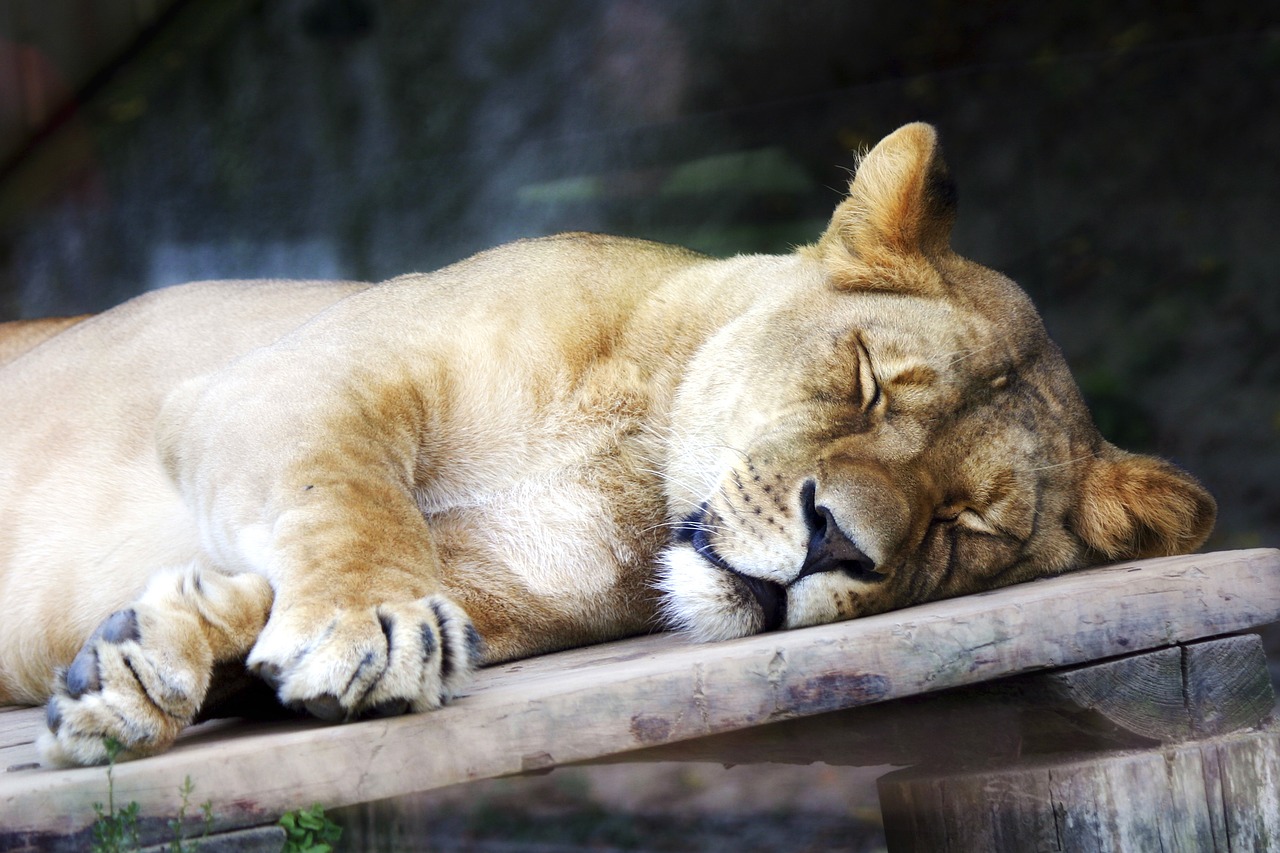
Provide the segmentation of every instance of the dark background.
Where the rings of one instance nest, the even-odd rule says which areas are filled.
[[[1199,476],[1219,499],[1221,515],[1210,549],[1280,544],[1280,32],[1272,4],[1253,2],[819,2],[728,0],[512,0],[132,0],[133,24],[106,38],[104,2],[17,0],[0,18],[0,300],[0,319],[101,310],[146,289],[198,278],[278,276],[378,279],[433,268],[504,240],[575,228],[666,239],[716,254],[782,250],[816,239],[848,180],[853,155],[908,120],[936,123],[961,193],[956,250],[1018,279],[1036,301],[1072,365],[1104,434],[1128,449],[1167,455]]]
[[[504,240],[568,229],[598,230],[674,241],[710,252],[779,251],[816,238],[848,179],[852,154],[910,119],[937,123],[961,194],[955,248],[1012,276],[1030,292],[1071,362],[1105,435],[1127,448],[1167,454],[1202,478],[1222,504],[1212,548],[1280,544],[1280,167],[1280,31],[1264,4],[929,2],[743,2],[739,0],[540,2],[366,0],[176,1],[73,95],[72,102],[0,167],[0,319],[101,310],[145,289],[205,277],[312,276],[376,279],[433,268]],[[9,21],[11,44],[24,45],[21,14]]]

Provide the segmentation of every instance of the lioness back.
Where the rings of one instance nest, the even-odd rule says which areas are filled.
[[[0,323],[0,367],[14,360],[60,332],[88,318],[89,314],[77,316],[14,321]]]

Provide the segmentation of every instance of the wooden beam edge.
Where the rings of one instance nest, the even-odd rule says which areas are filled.
[[[472,694],[436,713],[336,726],[272,727],[241,736],[192,740],[163,755],[115,767],[116,802],[138,801],[144,816],[172,814],[177,790],[186,774],[196,783],[195,800],[211,799],[220,826],[251,825],[315,800],[332,807],[552,766],[847,707],[852,707],[1048,668],[1074,664],[1251,628],[1280,619],[1280,550],[1256,549],[1120,564],[853,621],[702,646],[664,635],[581,649],[500,666],[481,673]],[[21,771],[0,779],[0,821],[5,834],[41,830],[74,833],[93,821],[92,804],[106,797],[103,769]]]

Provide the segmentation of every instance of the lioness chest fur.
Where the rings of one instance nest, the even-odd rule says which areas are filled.
[[[1194,549],[1213,525],[1214,502],[1194,480],[1164,461],[1120,452],[1098,436],[1061,357],[1024,294],[1009,280],[950,251],[953,193],[931,127],[907,125],[869,152],[821,241],[794,254],[715,260],[661,244],[581,234],[516,242],[436,272],[380,283],[208,283],[155,292],[85,322],[14,327],[0,373],[0,593],[10,617],[0,624],[0,702],[50,702],[46,755],[62,763],[102,761],[106,734],[137,756],[164,749],[219,688],[215,674],[246,668],[272,686],[281,702],[332,719],[433,708],[457,692],[475,665],[672,626],[708,640],[832,621],[1064,571],[1106,559]]]

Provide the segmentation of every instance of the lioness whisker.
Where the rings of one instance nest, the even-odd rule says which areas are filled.
[[[986,351],[997,345],[998,341],[992,341],[987,344],[982,346],[964,351],[958,354],[953,353],[953,358],[947,363],[946,367],[951,368],[972,357]]]
[[[703,490],[690,483],[685,482],[678,478],[670,476],[669,472],[653,469],[642,468],[637,470],[656,476],[660,480],[677,485],[685,492],[695,495],[703,495]],[[678,500],[693,509],[697,508],[714,494],[716,490],[712,489],[706,496],[692,499],[677,496]]]
[[[1071,466],[1095,457],[1094,453],[1090,452],[1074,458],[1066,460],[1062,462],[1048,464],[1032,468],[1024,469],[1030,472],[1036,472]]]
[[[718,532],[718,528],[703,521],[698,521],[692,522],[687,519],[680,519],[676,520],[668,520],[649,526],[649,530],[664,528],[690,530],[701,530],[710,533]]]

